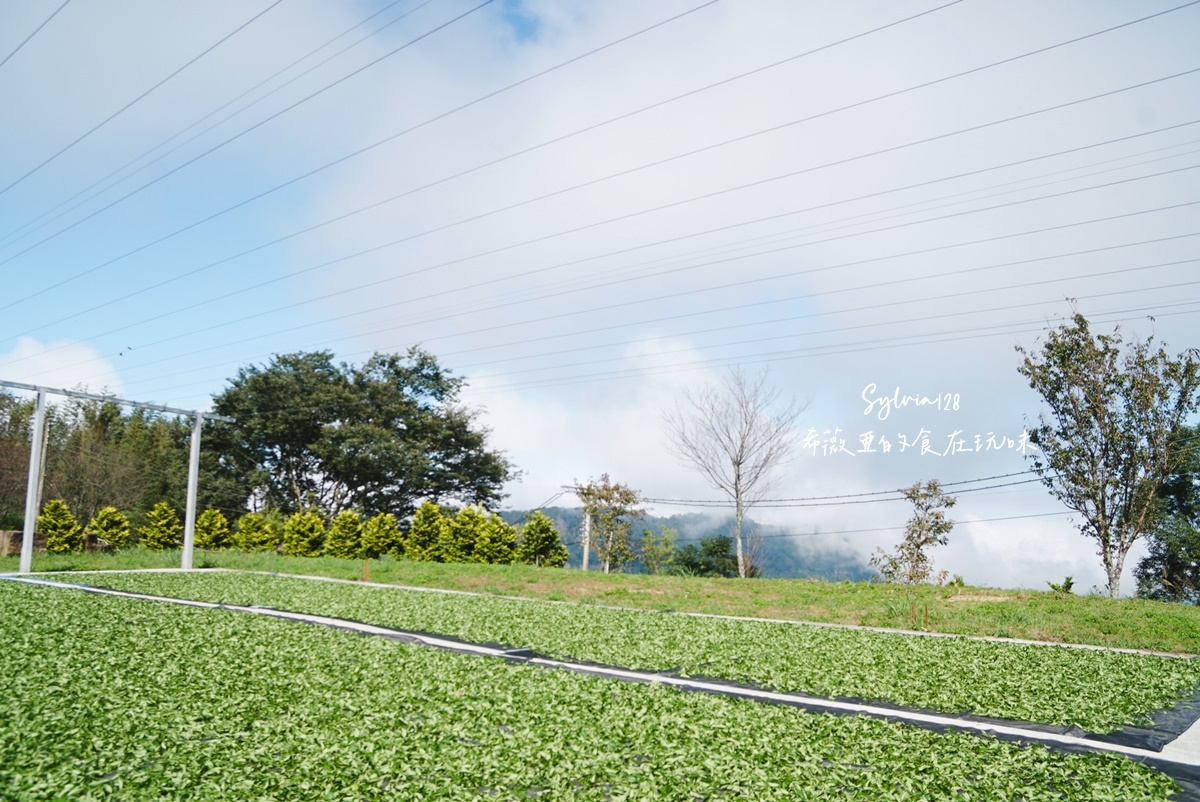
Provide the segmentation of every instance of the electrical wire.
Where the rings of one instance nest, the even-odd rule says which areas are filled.
[[[6,56],[0,62],[0,69],[14,56],[69,4],[71,0],[66,0],[59,6],[40,24]]]
[[[0,197],[12,189],[119,116],[194,64],[198,61],[280,4],[284,0],[275,0],[269,6],[242,24],[136,97],[50,156],[1,189]]]

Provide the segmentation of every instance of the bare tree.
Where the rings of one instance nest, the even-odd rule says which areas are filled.
[[[793,398],[781,405],[779,390],[768,385],[766,370],[750,376],[740,368],[731,368],[720,386],[707,385],[694,395],[685,392],[683,402],[663,413],[663,420],[670,438],[672,452],[701,473],[715,487],[730,497],[735,507],[735,541],[739,576],[745,578],[750,575],[742,531],[744,515],[771,489],[771,472],[786,460],[798,434],[792,426],[805,407]]]

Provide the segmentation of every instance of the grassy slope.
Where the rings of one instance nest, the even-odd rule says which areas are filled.
[[[1200,652],[1200,609],[1133,599],[1067,596],[1035,591],[922,586],[912,587],[790,579],[735,580],[638,575],[613,575],[531,567],[443,564],[387,559],[368,563],[371,581],[625,606],[912,629],[912,604],[917,603],[917,629],[963,634],[1011,637],[1190,653]],[[276,555],[221,552],[197,554],[196,566],[210,566],[362,579],[363,562],[328,558],[289,558]],[[151,553],[135,550],[114,555],[38,556],[34,570],[179,567],[178,552]],[[17,570],[16,557],[0,558],[0,572]],[[923,616],[928,606],[928,627]]]

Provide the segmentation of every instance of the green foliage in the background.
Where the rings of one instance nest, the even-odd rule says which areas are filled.
[[[214,509],[208,509],[200,513],[196,521],[194,535],[194,544],[196,548],[212,550],[227,548],[233,544],[232,535],[227,519],[221,511]]]
[[[238,520],[236,530],[233,539],[234,545],[239,549],[246,551],[268,551],[276,549],[280,542],[276,537],[276,531],[263,515],[256,513],[247,513]]]
[[[147,513],[145,526],[138,528],[139,542],[143,547],[153,551],[179,547],[182,540],[183,526],[176,511],[166,501],[162,501],[157,504]]]
[[[352,510],[344,510],[334,517],[325,540],[323,555],[342,558],[357,558],[363,556],[363,523],[361,515],[357,512]]]
[[[47,503],[37,521],[37,530],[46,536],[46,550],[51,553],[62,553],[79,550],[83,545],[83,531],[67,504],[62,499],[53,499]]]
[[[129,544],[131,529],[127,516],[114,507],[108,506],[100,510],[87,526],[86,532],[92,534],[106,542],[115,548],[121,548]]]
[[[385,555],[398,555],[404,552],[404,545],[401,533],[395,515],[381,512],[368,519],[363,526],[362,535],[362,555],[371,559]]]
[[[562,567],[567,563],[568,553],[552,521],[538,509],[529,513],[519,531],[520,541],[515,551],[514,558],[516,562],[548,567]]]
[[[439,505],[431,501],[426,501],[415,512],[409,528],[405,542],[405,553],[410,559],[425,561],[440,561],[440,545],[448,536],[449,521],[443,514]]]
[[[283,529],[282,549],[284,554],[295,556],[315,556],[321,553],[325,532],[324,521],[318,512],[310,510],[296,513],[287,519]]]

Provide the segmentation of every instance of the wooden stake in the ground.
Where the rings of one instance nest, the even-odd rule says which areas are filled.
[[[363,582],[370,582],[369,575],[369,562],[364,560],[363,563]]]
[[[927,602],[924,606],[924,628],[927,629],[929,628],[929,614],[928,605]]]
[[[911,613],[912,625],[915,630],[917,620],[917,603],[913,600],[911,607]]]

